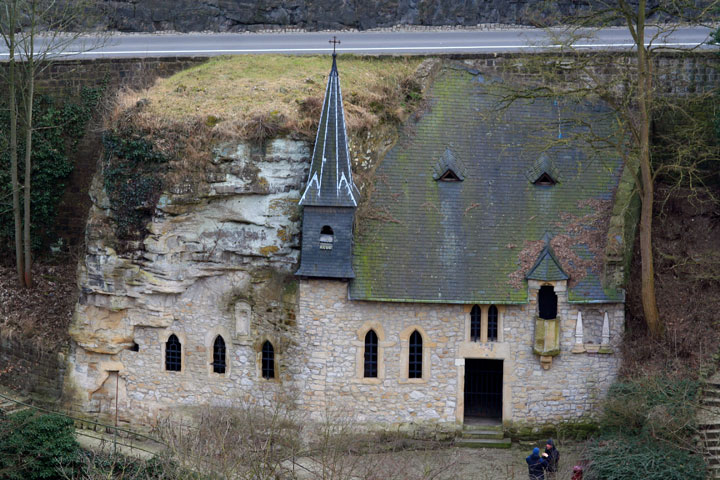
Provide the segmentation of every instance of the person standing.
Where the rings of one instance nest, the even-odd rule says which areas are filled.
[[[559,464],[560,454],[556,447],[552,438],[547,441],[545,452],[545,457],[548,463],[547,471],[548,475],[547,474],[548,480],[552,480],[556,478],[557,473]]]
[[[548,462],[540,456],[540,451],[538,447],[535,447],[532,452],[532,454],[525,458],[528,465],[529,480],[545,480],[545,471],[548,466]]]

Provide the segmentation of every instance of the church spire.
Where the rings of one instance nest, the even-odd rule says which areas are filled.
[[[333,50],[333,61],[327,84],[322,111],[317,133],[307,185],[300,201],[300,205],[309,206],[357,207],[357,190],[352,179],[343,105],[335,52]],[[335,50],[335,44],[340,42],[335,40],[331,41]]]

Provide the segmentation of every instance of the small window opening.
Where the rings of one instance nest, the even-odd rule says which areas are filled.
[[[166,343],[166,355],[165,366],[167,371],[181,371],[181,344],[176,335],[172,334],[168,339]]]
[[[378,338],[374,330],[369,330],[365,337],[364,364],[364,378],[377,378],[378,348]]]
[[[556,181],[547,173],[543,173],[534,183],[535,185],[544,186],[551,186],[556,184]]]
[[[136,342],[132,342],[134,343],[130,346],[129,350],[135,352],[139,352],[139,346]]]
[[[212,364],[214,373],[223,374],[226,372],[226,346],[224,341],[222,337],[218,335],[214,341],[213,350],[213,360]]]
[[[471,318],[470,328],[471,332],[471,341],[475,342],[479,342],[481,339],[481,310],[478,305],[474,305],[471,310],[470,314]]]
[[[410,337],[409,348],[409,367],[408,378],[422,378],[422,336],[416,329]]]
[[[488,336],[487,334],[488,341],[497,341],[498,335],[498,308],[494,305],[490,305],[488,312]]]
[[[453,170],[449,169],[442,174],[438,180],[448,182],[457,182],[461,181],[457,174],[456,174]]]
[[[539,317],[543,319],[555,319],[557,316],[557,296],[554,291],[554,287],[545,285],[541,287],[538,293],[538,299]]]
[[[262,377],[266,379],[275,379],[274,356],[274,349],[270,341],[265,341],[262,347]]]
[[[322,227],[320,234],[320,249],[327,250],[331,250],[333,246],[334,237],[334,233],[331,227],[326,225]]]

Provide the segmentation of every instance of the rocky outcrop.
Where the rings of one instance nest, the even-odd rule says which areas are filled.
[[[114,233],[114,214],[103,186],[102,171],[94,178],[90,194],[93,202],[86,232],[87,252],[79,268],[78,281],[81,293],[70,330],[75,345],[70,361],[68,393],[79,395],[81,402],[86,403],[112,372],[125,372],[123,353],[138,348],[138,332],[159,331],[186,319],[187,315],[233,324],[238,313],[236,303],[252,306],[265,326],[292,318],[295,306],[293,273],[298,259],[299,207],[299,189],[307,172],[310,152],[306,142],[275,139],[262,148],[245,144],[227,144],[216,149],[213,156],[214,170],[206,175],[202,194],[163,193],[148,226],[149,235],[135,249],[118,253]]]
[[[289,1],[271,0],[250,1],[184,0],[103,0],[101,4],[109,28],[121,31],[149,32],[167,30],[186,32],[195,31],[242,31],[293,27],[311,30],[334,29],[368,29],[401,25],[438,26],[471,26],[494,23],[527,25],[551,13],[573,14],[579,3],[567,0],[554,3],[553,12],[548,12],[544,2],[537,0],[445,0],[441,2],[426,0],[381,0],[365,1],[293,0]]]

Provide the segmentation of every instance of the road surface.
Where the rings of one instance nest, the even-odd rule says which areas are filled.
[[[533,52],[560,48],[559,44],[551,39],[545,31],[531,28],[479,30],[381,31],[347,32],[199,34],[118,34],[110,37],[102,47],[84,47],[76,43],[59,55],[78,58],[125,57],[201,56],[274,53],[297,54],[327,53],[332,50],[328,41],[335,35],[341,42],[338,46],[338,53],[376,54],[490,53]],[[704,27],[683,27],[675,29],[672,33],[653,39],[653,45],[671,48],[687,49],[695,47],[708,48],[707,43],[712,29]],[[574,48],[582,50],[623,50],[632,48],[633,44],[627,29],[619,28],[602,29],[591,39],[579,39],[574,42]],[[0,60],[6,60],[8,56],[7,49],[3,44],[0,48]],[[84,39],[85,45],[92,45],[92,39]]]

